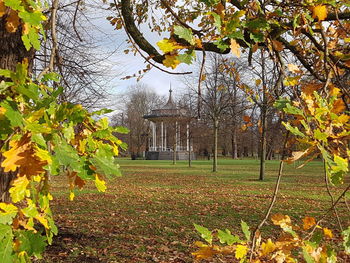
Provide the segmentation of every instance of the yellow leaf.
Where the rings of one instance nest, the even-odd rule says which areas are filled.
[[[0,107],[0,120],[4,119],[6,111],[6,109],[2,107]]]
[[[6,6],[4,4],[3,0],[0,0],[0,19],[6,12]]]
[[[248,250],[248,247],[243,245],[237,245],[236,252],[235,250],[235,255],[236,259],[240,259],[244,258],[247,254]]]
[[[347,123],[350,119],[350,116],[348,115],[343,114],[339,116],[337,120],[339,123],[343,124]]]
[[[272,239],[267,239],[269,240],[265,243],[264,241],[261,245],[262,252],[262,256],[265,256],[271,253],[275,250],[276,246],[275,245],[271,240]]]
[[[38,147],[34,148],[36,149],[35,155],[41,159],[42,161],[46,161],[49,165],[50,164],[52,163],[52,159],[51,156],[47,150],[42,149]]]
[[[279,226],[284,224],[289,225],[291,224],[291,220],[289,216],[288,215],[276,214],[271,217],[272,222],[276,225],[280,225]]]
[[[9,190],[9,192],[13,202],[16,203],[24,199],[25,197],[30,195],[30,192],[27,191],[27,186],[29,185],[29,181],[26,176],[21,176],[14,180],[13,185]]]
[[[313,8],[313,13],[312,17],[315,18],[317,17],[319,21],[323,21],[327,16],[327,9],[325,5],[318,5]]]
[[[323,228],[324,235],[329,238],[333,238],[333,234],[331,230],[327,228]]]
[[[165,55],[165,59],[163,61],[163,65],[167,67],[172,67],[170,68],[175,69],[180,63],[181,62],[177,59],[177,55]]]
[[[218,252],[214,250],[213,247],[209,246],[203,246],[197,251],[192,253],[193,257],[194,255],[196,259],[208,259],[213,257],[213,256]]]
[[[20,20],[18,16],[17,12],[11,9],[10,8],[10,12],[6,19],[6,29],[9,33],[13,33],[17,31],[17,29],[20,24]]]
[[[302,72],[297,65],[293,64],[288,64],[287,66],[289,71],[293,73],[302,73]]]
[[[115,156],[118,156],[119,152],[119,150],[118,146],[114,145],[113,148],[113,152]]]
[[[231,39],[231,46],[230,44],[231,51],[235,56],[240,57],[241,53],[240,49],[240,45],[237,43],[235,39]]]
[[[315,218],[311,217],[305,217],[303,220],[303,229],[306,230],[310,229],[312,227],[316,224]]]
[[[35,220],[36,219],[47,229],[49,229],[48,220],[43,216],[39,214],[40,215],[35,216]]]
[[[258,86],[261,84],[262,80],[260,79],[256,79],[255,83],[257,87]]]
[[[96,173],[95,178],[95,185],[98,190],[98,191],[102,192],[106,192],[105,191],[107,188],[105,184],[107,183],[103,180],[100,180],[98,175]]]
[[[157,43],[158,47],[165,53],[168,53],[178,49],[180,49],[184,47],[178,44],[178,43],[172,40],[168,39],[164,39],[158,42]]]

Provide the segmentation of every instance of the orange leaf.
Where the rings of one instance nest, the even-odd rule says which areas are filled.
[[[317,17],[319,21],[323,21],[327,16],[327,9],[325,5],[318,5],[313,8],[313,13],[312,17],[315,18]]]
[[[0,19],[6,12],[6,6],[4,4],[3,0],[0,0]]]
[[[241,53],[240,49],[240,45],[237,43],[235,39],[231,39],[231,46],[230,44],[231,51],[235,56],[240,57]]]
[[[76,176],[75,179],[74,184],[78,186],[80,190],[81,189],[84,187],[84,186],[86,182],[78,176]]]
[[[332,112],[336,114],[339,113],[343,112],[346,108],[346,107],[343,100],[341,99],[337,99],[339,100],[336,100],[333,106]]]
[[[316,224],[315,218],[311,217],[305,217],[303,220],[303,229],[306,230],[310,229],[310,228]]]
[[[248,122],[247,123],[251,121],[251,118],[248,116],[247,115],[243,116],[243,118],[244,122]]]
[[[282,43],[281,42],[276,40],[272,40],[272,43],[275,50],[281,52],[279,51],[283,51],[284,47]]]
[[[17,12],[11,9],[10,8],[10,12],[6,19],[6,30],[11,33],[12,33],[16,32],[18,27],[20,24],[20,20],[18,16]]]

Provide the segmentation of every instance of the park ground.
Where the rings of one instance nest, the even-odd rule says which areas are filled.
[[[194,161],[189,169],[187,162],[182,161],[174,165],[169,161],[152,161],[119,159],[123,177],[109,179],[107,193],[98,193],[92,184],[77,192],[75,201],[69,201],[66,178],[55,177],[53,188],[55,198],[52,204],[56,222],[59,228],[59,234],[45,254],[42,262],[182,262],[194,262],[191,254],[195,249],[193,243],[201,238],[194,229],[193,222],[214,229],[223,229],[227,228],[240,235],[240,221],[244,220],[252,227],[256,226],[264,216],[265,211],[269,204],[276,180],[279,161],[268,161],[265,182],[258,181],[259,167],[259,160],[233,160],[225,159],[219,160],[219,172],[211,173],[211,162],[202,160]],[[294,223],[301,223],[301,219],[306,216],[320,217],[331,205],[325,186],[321,162],[314,161],[302,169],[296,169],[296,165],[286,165],[278,198],[272,213],[281,213],[291,216]],[[344,225],[350,225],[350,215],[343,201],[338,208]],[[275,237],[279,231],[270,221],[262,230],[263,236]],[[323,225],[333,229],[337,229],[334,215],[330,214]],[[332,191],[335,195],[340,193],[342,187],[337,188],[333,187]]]

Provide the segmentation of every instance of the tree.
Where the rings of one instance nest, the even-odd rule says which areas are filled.
[[[43,22],[47,20],[43,13],[41,5],[35,2],[5,1],[0,0],[0,34],[6,41],[2,47],[0,65],[7,68],[0,69],[0,146],[1,176],[0,201],[0,249],[1,261],[5,263],[16,262],[30,262],[33,257],[39,258],[47,243],[51,244],[53,236],[58,232],[50,207],[50,202],[53,198],[50,192],[50,178],[55,175],[66,176],[69,181],[70,200],[74,199],[75,188],[82,188],[87,181],[93,181],[98,191],[106,191],[105,177],[121,175],[115,160],[120,148],[126,146],[112,134],[116,132],[127,132],[121,127],[112,128],[108,124],[108,119],[95,117],[110,111],[104,109],[97,112],[90,113],[79,104],[60,102],[59,97],[63,89],[56,84],[59,80],[59,76],[53,72],[56,47],[52,47],[49,66],[37,77],[32,75],[33,53],[40,48],[40,34],[44,32]],[[51,31],[55,32],[55,16],[57,11],[58,1],[54,0],[52,4],[50,21]]]

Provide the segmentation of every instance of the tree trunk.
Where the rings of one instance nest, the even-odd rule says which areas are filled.
[[[237,159],[238,157],[237,136],[237,130],[235,126],[234,126],[232,130],[231,137],[232,153],[232,159]]]
[[[261,129],[260,160],[260,171],[259,180],[264,180],[265,172],[266,149],[267,143],[266,139],[267,123],[267,90],[265,76],[265,60],[263,51],[261,51],[262,74],[262,80],[263,88],[262,93],[263,99],[262,97],[261,114]]]
[[[214,122],[213,133],[214,131],[213,137],[214,141],[214,145],[213,160],[213,172],[217,172],[217,168],[218,150],[218,123],[219,123],[217,119],[215,119]]]
[[[8,33],[5,27],[6,19],[6,15],[0,18],[0,69],[7,69],[15,71],[17,63],[22,62],[25,58],[28,60],[29,66],[28,71],[31,72],[33,62],[34,54],[34,50],[27,51],[25,48],[21,39],[21,28],[18,28],[17,32],[13,33]],[[10,199],[8,191],[11,183],[15,176],[16,176],[16,172],[10,173],[5,173],[0,165],[0,202],[10,202]],[[3,157],[0,153],[0,163],[4,162],[3,161]],[[5,142],[0,140],[0,147],[2,147]],[[0,77],[0,82],[4,80],[4,79]],[[2,99],[0,95],[0,103]]]

